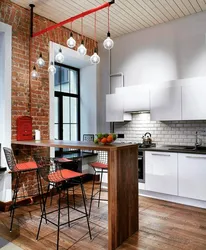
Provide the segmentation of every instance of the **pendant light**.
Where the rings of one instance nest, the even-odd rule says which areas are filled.
[[[59,63],[63,63],[64,61],[64,55],[62,54],[62,50],[60,47],[59,52],[55,57],[55,60]]]
[[[42,53],[40,53],[40,55],[36,62],[39,67],[43,67],[45,64],[45,62],[42,57]]]
[[[108,29],[107,38],[104,40],[103,45],[105,49],[109,50],[113,48],[114,44],[113,40],[110,38],[110,26],[109,11],[109,6],[108,8]]]
[[[90,58],[90,62],[93,64],[98,64],[100,62],[100,58],[97,53],[97,48],[94,49],[94,53]],[[96,44],[96,11],[95,13],[94,28],[94,40]]]
[[[94,53],[90,58],[90,62],[93,64],[97,64],[100,63],[100,58],[97,53],[97,48],[95,48]]]
[[[86,55],[87,51],[87,50],[84,45],[83,36],[83,17],[81,20],[81,35],[82,39],[81,44],[78,48],[77,50],[81,56],[82,56]]]
[[[70,48],[74,48],[76,46],[76,42],[74,38],[73,39],[72,26],[72,21],[71,24],[71,30],[70,37],[67,41],[67,46]]]
[[[31,73],[31,77],[34,81],[35,80],[38,78],[38,71],[37,73],[36,68],[37,67],[33,66],[33,69]]]
[[[51,62],[49,68],[48,67],[48,72],[54,74],[56,73],[56,67],[55,69],[54,64],[55,63]]]

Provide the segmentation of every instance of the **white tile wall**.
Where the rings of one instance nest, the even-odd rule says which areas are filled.
[[[118,141],[129,142],[142,142],[142,137],[146,132],[150,132],[152,135],[153,142],[159,145],[167,144],[174,145],[195,145],[195,132],[201,130],[206,130],[206,120],[202,121],[166,121],[162,122],[158,121],[150,121],[150,114],[133,114],[133,119],[129,122],[119,123],[115,123],[114,130],[115,133],[123,133],[125,138],[123,139],[117,139]],[[202,139],[202,145],[206,146],[206,133],[199,133],[198,138]]]

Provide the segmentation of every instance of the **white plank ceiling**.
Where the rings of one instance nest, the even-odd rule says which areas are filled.
[[[110,6],[110,25],[111,37],[117,37],[122,35],[169,21],[206,10],[206,0],[116,0],[114,4]],[[29,4],[31,3],[35,4],[34,13],[38,14],[47,18],[57,23],[76,15],[82,12],[98,6],[107,1],[105,0],[35,0],[31,1],[27,0],[13,0],[11,1],[29,10]],[[105,39],[108,29],[108,23],[107,18],[108,8],[106,8],[97,12],[97,40],[101,41]],[[94,14],[91,14],[83,18],[83,34],[91,38],[94,38]],[[81,20],[79,19],[73,22],[73,30],[81,34]],[[71,24],[68,23],[64,26],[70,28]]]

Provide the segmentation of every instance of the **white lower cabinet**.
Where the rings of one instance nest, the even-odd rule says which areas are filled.
[[[196,154],[178,154],[178,176],[179,196],[196,199],[206,201],[206,155]]]
[[[145,154],[145,190],[150,191],[161,193],[169,194],[173,195],[177,195],[177,153],[164,152],[152,151],[146,151]],[[206,170],[206,165],[205,168]]]

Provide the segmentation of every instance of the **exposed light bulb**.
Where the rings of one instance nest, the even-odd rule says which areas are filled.
[[[107,37],[104,41],[103,44],[104,48],[109,50],[113,48],[114,44],[113,40],[110,38],[110,32],[107,33]]]
[[[38,77],[38,72],[36,71],[36,67],[34,66],[32,71],[31,74],[31,78],[33,79],[37,79]]]
[[[63,63],[64,59],[64,54],[63,56],[62,51],[60,47],[59,52],[55,57],[55,60],[59,63]]]
[[[50,67],[49,65],[48,71],[53,74],[57,73],[56,72],[56,69],[53,64],[53,62],[51,62]]]
[[[100,58],[98,54],[97,55],[97,51],[95,48],[94,54],[90,57],[90,61],[92,64],[96,64],[100,63]]]
[[[83,40],[82,40],[81,44],[78,48],[77,50],[79,53],[79,54],[83,56],[86,55],[87,51],[87,49],[85,48]]]
[[[40,53],[40,55],[36,62],[39,67],[43,67],[45,64],[45,62],[42,57],[42,53]]]
[[[67,46],[70,48],[74,48],[76,46],[76,42],[74,38],[73,37],[72,31],[70,34],[70,37],[67,41]]]

